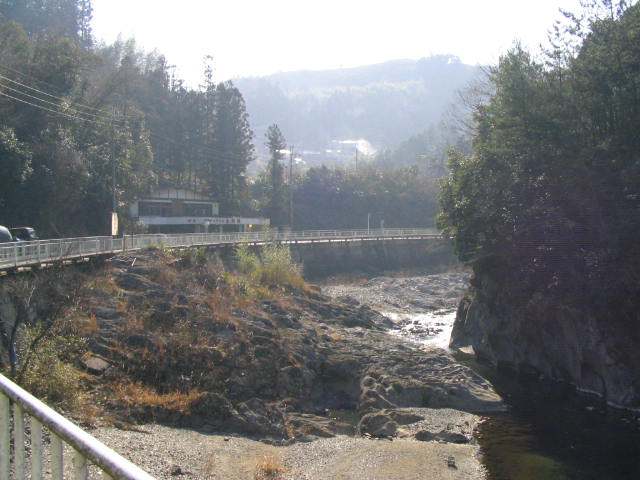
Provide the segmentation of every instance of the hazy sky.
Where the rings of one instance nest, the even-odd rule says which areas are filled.
[[[454,1],[404,0],[94,0],[94,30],[98,39],[112,42],[121,33],[124,39],[133,36],[144,49],[158,49],[176,66],[180,75],[194,85],[200,81],[204,55],[213,55],[217,80],[301,69],[319,69],[362,65],[403,58],[417,58],[442,53],[457,54],[465,63],[493,63],[516,39],[536,48],[546,37],[546,33],[558,16],[558,7],[575,10],[578,0],[460,0]]]

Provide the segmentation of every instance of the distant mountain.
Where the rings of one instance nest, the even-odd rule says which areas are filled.
[[[455,92],[467,84],[479,74],[479,67],[463,64],[457,57],[442,55],[416,60],[400,60],[360,67],[319,71],[301,71],[275,74],[264,77],[238,79],[233,81],[245,98],[258,149],[261,150],[267,125],[277,123],[290,143],[295,144],[298,150],[315,151],[321,157],[327,155],[326,150],[333,150],[345,140],[366,140],[376,149],[394,146],[439,121],[446,108],[455,100]],[[348,152],[355,151],[355,145],[350,145]]]

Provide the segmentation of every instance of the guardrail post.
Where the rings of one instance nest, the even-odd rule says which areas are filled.
[[[85,457],[78,451],[74,450],[73,458],[74,472],[74,480],[87,480],[87,462]]]
[[[25,446],[24,423],[24,412],[20,404],[14,403],[14,464],[15,478],[18,480],[23,480],[25,477]]]
[[[63,448],[61,439],[55,434],[51,432],[51,468],[52,476],[53,480],[63,480]]]
[[[42,424],[35,418],[31,416],[31,466],[32,474],[31,476],[32,480],[42,480]]]
[[[9,414],[10,410],[10,402],[8,397],[0,393],[0,477],[9,479],[10,465],[10,418]]]

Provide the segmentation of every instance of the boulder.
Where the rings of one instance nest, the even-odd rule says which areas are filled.
[[[109,362],[103,358],[99,356],[91,354],[87,354],[82,358],[81,362],[83,367],[90,373],[97,375],[101,375],[105,373],[111,366]]]
[[[461,433],[444,430],[435,433],[427,430],[419,430],[414,436],[415,439],[419,441],[435,441],[445,443],[449,443],[464,444],[469,443],[471,439],[465,435]]]
[[[360,421],[357,428],[360,435],[368,435],[379,438],[386,438],[395,436],[399,425],[384,411],[379,411],[377,412],[369,413],[363,416]]]
[[[257,398],[252,399],[241,403],[237,406],[237,410],[240,416],[245,423],[244,428],[247,433],[283,438],[287,437],[285,429],[285,421],[283,413],[280,409],[275,406],[269,405]]]
[[[141,275],[132,273],[121,272],[116,275],[115,280],[118,286],[124,290],[143,291],[155,291],[162,290],[162,287],[158,284]]]

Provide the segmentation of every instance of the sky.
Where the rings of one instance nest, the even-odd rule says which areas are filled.
[[[436,54],[452,54],[469,64],[494,64],[501,54],[517,40],[533,49],[546,40],[546,33],[559,17],[558,8],[576,10],[579,0],[470,0],[444,1],[418,0],[94,0],[94,33],[99,40],[113,42],[120,34],[124,40],[133,36],[141,48],[160,51],[190,85],[197,85],[202,77],[204,57],[210,54],[214,59],[215,76],[218,81],[247,76],[265,75],[276,72],[309,69],[313,70],[364,65],[398,59],[427,57]]]

